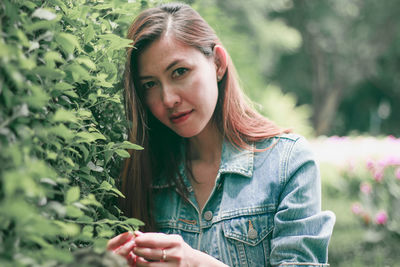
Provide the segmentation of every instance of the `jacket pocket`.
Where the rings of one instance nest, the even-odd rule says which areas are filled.
[[[235,266],[269,266],[270,245],[271,235],[273,229],[273,225],[271,219],[272,214],[259,214],[261,215],[243,216],[229,219],[223,222],[223,229],[224,235],[227,241],[227,245],[229,252],[230,261]]]

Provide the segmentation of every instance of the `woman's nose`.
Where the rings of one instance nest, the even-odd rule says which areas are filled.
[[[162,92],[162,100],[164,104],[167,108],[172,108],[178,104],[179,104],[181,100],[180,95],[179,95],[177,90],[174,88],[170,86],[164,86]]]

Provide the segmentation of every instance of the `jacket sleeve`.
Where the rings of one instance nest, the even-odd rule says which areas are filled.
[[[319,169],[308,146],[307,141],[301,137],[285,146],[285,150],[281,161],[279,182],[283,188],[279,197],[279,201],[274,219],[274,228],[271,243],[271,254],[270,261],[273,266],[328,266],[327,262],[328,258],[328,246],[335,221],[335,215],[329,211],[321,212],[321,187]]]

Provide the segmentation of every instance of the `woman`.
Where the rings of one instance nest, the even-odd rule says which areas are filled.
[[[127,258],[132,266],[227,266],[323,265],[327,260],[327,248],[334,222],[334,214],[320,211],[320,182],[317,166],[303,138],[278,127],[249,106],[242,94],[231,59],[212,29],[192,8],[183,4],[167,4],[141,13],[132,24],[127,37],[133,40],[133,48],[128,50],[125,78],[126,111],[132,124],[129,134],[130,141],[141,145],[146,149],[134,152],[124,165],[122,190],[126,197],[122,207],[126,215],[138,218],[145,222],[145,233],[124,233],[109,241],[108,249]]]

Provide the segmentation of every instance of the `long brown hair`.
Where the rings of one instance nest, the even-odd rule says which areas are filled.
[[[141,151],[131,151],[131,157],[125,161],[122,175],[122,191],[126,197],[122,202],[122,209],[127,216],[138,218],[146,223],[145,230],[155,230],[152,212],[152,190],[151,186],[157,176],[162,175],[184,195],[186,191],[182,179],[178,173],[178,167],[183,157],[181,149],[184,139],[176,134],[157,120],[146,107],[144,96],[137,79],[138,75],[138,58],[141,52],[167,31],[180,41],[199,50],[207,57],[212,57],[215,45],[221,43],[213,30],[201,16],[188,5],[174,3],[148,9],[139,14],[130,27],[127,38],[133,40],[133,48],[127,49],[127,56],[125,74],[125,109],[128,119],[131,123],[128,135],[131,142],[142,145],[145,149]],[[218,85],[219,95],[213,119],[222,135],[234,145],[243,149],[251,149],[247,142],[261,140],[286,132],[261,115],[249,105],[239,85],[237,75],[233,64],[229,56],[227,56],[227,68],[224,75]]]

